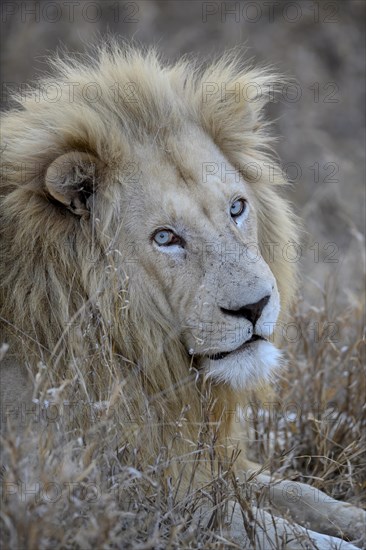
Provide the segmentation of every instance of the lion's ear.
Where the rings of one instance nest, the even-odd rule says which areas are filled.
[[[75,214],[82,216],[89,212],[90,208],[90,198],[96,190],[98,178],[98,172],[100,169],[100,161],[91,154],[75,151],[60,156],[50,164],[46,172],[45,181],[46,190],[52,198],[60,204],[65,206]]]

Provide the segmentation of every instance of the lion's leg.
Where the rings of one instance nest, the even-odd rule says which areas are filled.
[[[324,550],[358,550],[354,545],[338,538],[313,531],[296,524],[292,524],[284,519],[275,516],[259,509],[253,509],[259,524],[257,527],[255,537],[256,547],[262,550],[284,548],[287,550],[311,549]]]
[[[331,535],[344,536],[361,544],[366,541],[366,511],[346,503],[334,499],[317,489],[303,483],[285,480],[276,481],[267,474],[260,473],[255,478],[254,482],[267,489],[270,502],[281,512],[288,512],[294,520],[304,525],[308,525],[314,530]]]
[[[237,543],[242,550],[276,550],[284,549],[289,550],[359,550],[352,544],[332,536],[321,534],[292,523],[282,518],[273,515],[258,508],[252,507],[251,511],[253,515],[252,520],[245,527],[239,503],[230,500],[227,504],[227,516],[226,528],[219,531],[225,538]],[[210,522],[213,511],[211,505],[202,505],[198,511],[195,519],[200,521],[200,525]],[[251,535],[247,532],[251,530]]]

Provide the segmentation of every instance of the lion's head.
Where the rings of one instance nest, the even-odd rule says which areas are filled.
[[[123,270],[128,279],[132,305],[139,294],[143,295],[144,303],[149,305],[151,325],[159,315],[168,324],[197,364],[200,370],[204,370],[216,381],[230,383],[234,389],[240,389],[264,376],[276,363],[278,353],[274,345],[267,340],[273,331],[280,309],[279,294],[275,277],[260,252],[258,237],[258,202],[250,186],[203,130],[192,122],[182,121],[180,128],[164,138],[164,143],[156,143],[157,136],[144,136],[141,144],[131,143],[128,161],[137,171],[136,178],[123,182],[123,173],[117,170],[113,187],[115,209],[119,210],[118,221],[119,226],[113,236],[119,259],[115,258],[118,271]],[[103,219],[97,190],[93,198],[93,217]],[[65,193],[51,183],[48,190],[57,199],[64,202]],[[68,162],[66,155],[59,158],[56,163]],[[70,187],[69,204],[75,185],[74,181]],[[70,165],[70,170],[75,170],[74,160]],[[62,181],[69,181],[71,174]]]
[[[269,340],[281,309],[286,310],[295,285],[294,264],[287,262],[282,252],[284,245],[298,236],[287,202],[278,195],[283,176],[267,152],[269,140],[261,112],[273,89],[273,76],[266,71],[243,68],[238,60],[229,55],[204,69],[187,62],[164,66],[155,54],[115,47],[100,49],[94,61],[55,60],[57,76],[42,80],[35,89],[19,99],[20,109],[7,112],[3,121],[4,156],[2,205],[1,209],[2,249],[3,319],[25,347],[57,365],[60,378],[65,374],[66,357],[77,357],[76,346],[87,347],[89,358],[107,339],[110,353],[124,367],[117,372],[144,372],[144,387],[150,394],[176,388],[195,373],[203,373],[223,387],[240,390],[267,374],[278,362],[279,352]],[[93,384],[107,384],[102,358],[88,366],[88,375]],[[190,389],[180,401],[194,400]]]

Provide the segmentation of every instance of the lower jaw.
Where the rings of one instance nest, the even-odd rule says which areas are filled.
[[[265,340],[259,340],[245,346],[228,354],[223,360],[212,360],[207,356],[202,358],[201,367],[208,377],[216,384],[224,384],[230,387],[235,391],[239,391],[253,389],[260,383],[270,381],[273,374],[282,364],[281,355],[280,351],[271,343]]]

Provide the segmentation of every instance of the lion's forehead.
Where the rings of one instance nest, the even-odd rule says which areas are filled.
[[[199,205],[214,208],[215,203],[219,205],[236,192],[241,192],[245,195],[250,193],[249,189],[241,177],[237,169],[233,167],[207,136],[199,133],[200,141],[189,139],[196,133],[187,130],[187,135],[177,136],[176,140],[170,139],[165,148],[158,147],[151,144],[139,145],[134,151],[134,155],[132,159],[139,181],[139,186],[132,185],[132,193],[157,201],[174,211],[178,206],[182,209],[195,207]]]

